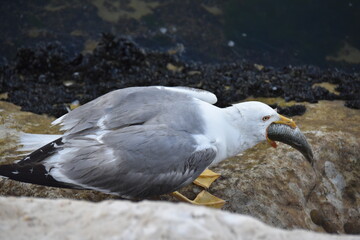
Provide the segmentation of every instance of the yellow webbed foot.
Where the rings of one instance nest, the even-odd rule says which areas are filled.
[[[205,171],[201,173],[199,177],[192,182],[197,185],[206,189],[208,189],[213,182],[218,178],[221,176],[221,175],[212,171],[208,169],[205,170]]]
[[[226,202],[226,201],[215,196],[204,190],[198,194],[194,200],[191,200],[186,197],[180,193],[178,192],[173,192],[172,195],[178,199],[182,201],[187,202],[192,204],[206,206],[216,208],[221,208]]]

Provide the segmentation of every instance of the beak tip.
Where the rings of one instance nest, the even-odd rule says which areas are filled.
[[[283,116],[282,115],[278,115],[280,116],[280,120],[273,122],[275,123],[284,124],[289,126],[293,128],[293,129],[297,128],[297,126],[294,120]]]

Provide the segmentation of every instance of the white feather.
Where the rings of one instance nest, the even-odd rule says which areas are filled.
[[[35,134],[23,133],[21,134],[20,135],[20,144],[23,146],[17,151],[34,151],[51,142],[61,137],[62,135],[41,134]]]
[[[64,114],[64,115],[58,118],[51,123],[52,125],[56,125],[61,124],[63,119],[67,114]]]

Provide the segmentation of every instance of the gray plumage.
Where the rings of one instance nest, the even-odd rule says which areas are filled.
[[[45,185],[58,185],[63,182],[65,187],[93,189],[127,198],[144,198],[172,192],[192,182],[212,162],[216,155],[216,149],[211,148],[196,150],[197,144],[192,135],[204,134],[203,121],[193,97],[173,91],[165,91],[155,87],[138,87],[114,91],[100,97],[70,112],[59,119],[54,124],[60,123],[65,131],[61,139],[61,144],[53,144],[52,154],[43,159],[37,155],[30,155],[19,163],[28,167],[40,161],[45,167],[45,173],[52,177],[51,181],[42,180],[35,183]],[[19,167],[15,170],[19,172],[18,177],[23,170]],[[52,184],[54,179],[57,184]],[[31,178],[26,182],[32,182]]]
[[[79,136],[68,139],[62,147],[66,149],[73,148],[78,149],[63,155],[68,159],[62,166],[59,172],[79,185],[86,187],[86,186],[106,192],[118,194],[123,197],[134,198],[143,198],[171,192],[190,183],[211,163],[215,156],[216,152],[212,149],[205,149],[201,151],[195,151],[195,143],[191,136],[181,131],[172,130],[165,125],[150,125],[145,124],[141,125],[131,126],[115,130],[107,134],[102,138],[103,144],[99,144],[85,137]]]
[[[71,135],[88,129],[93,130],[98,127],[99,121],[102,117],[106,117],[102,121],[104,129],[114,129],[123,128],[131,125],[144,123],[145,125],[158,124],[165,124],[174,130],[187,131],[193,133],[203,133],[202,119],[199,115],[199,109],[193,103],[193,98],[188,95],[171,91],[166,91],[153,87],[133,87],[114,91],[100,97],[75,110],[70,112],[64,116],[61,120],[62,129],[68,131],[64,135]]]

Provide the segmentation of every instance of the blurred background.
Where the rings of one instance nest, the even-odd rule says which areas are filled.
[[[14,58],[19,47],[31,47],[42,41],[60,41],[70,51],[87,53],[94,49],[102,33],[111,33],[117,36],[129,36],[142,47],[179,54],[184,61],[194,61],[206,63],[224,63],[244,59],[248,61],[268,66],[281,67],[289,65],[311,64],[324,68],[340,68],[350,72],[359,70],[360,60],[360,1],[320,0],[295,0],[291,1],[281,0],[215,0],[201,1],[185,0],[179,1],[157,0],[46,0],[2,0],[0,12],[0,63],[3,64]]]

